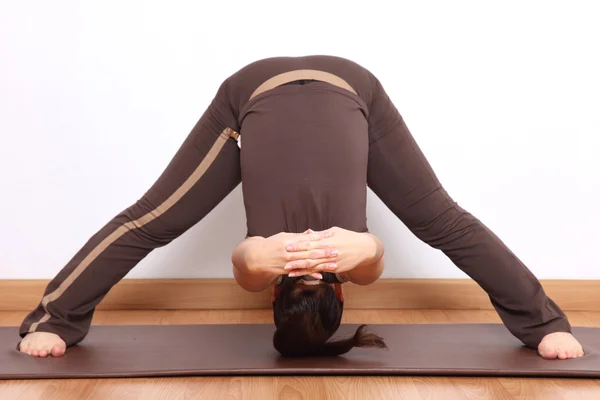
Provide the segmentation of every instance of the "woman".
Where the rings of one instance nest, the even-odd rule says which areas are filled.
[[[545,358],[571,358],[583,355],[582,347],[570,333],[571,327],[564,313],[545,293],[539,282],[521,261],[479,220],[456,204],[442,186],[378,79],[362,66],[342,58],[323,56],[270,58],[248,65],[223,82],[213,100],[163,174],[141,199],[116,216],[93,236],[49,284],[38,307],[27,316],[20,328],[21,351],[38,356],[63,354],[66,347],[79,342],[87,334],[95,307],[110,289],[153,249],[167,244],[198,222],[241,182],[247,219],[248,237],[268,238],[282,232],[299,233],[307,230],[324,231],[336,226],[357,233],[366,233],[366,195],[367,185],[418,238],[442,252],[484,289],[508,329],[526,345],[535,348]],[[241,134],[241,150],[236,143]]]

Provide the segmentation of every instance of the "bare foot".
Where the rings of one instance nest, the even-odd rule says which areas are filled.
[[[584,353],[582,346],[571,333],[563,332],[555,332],[546,335],[539,344],[538,349],[539,355],[546,359],[555,359],[557,358],[562,360],[581,357]]]
[[[22,340],[20,344],[20,351],[33,356],[42,357],[46,357],[50,355],[57,357],[64,355],[66,348],[66,343],[57,335],[53,333],[41,332],[34,332],[26,335]]]

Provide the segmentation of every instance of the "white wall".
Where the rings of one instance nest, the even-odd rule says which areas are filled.
[[[37,1],[29,2],[3,1],[0,17],[0,210],[0,279],[51,278],[99,227],[143,194],[161,172],[213,96],[221,81],[244,65],[261,58],[282,55],[332,54],[354,59],[379,76],[451,195],[493,229],[540,278],[600,278],[600,265],[596,251],[600,238],[600,111],[599,5],[593,1],[451,1],[288,2],[110,1]],[[240,187],[204,220],[170,246],[153,252],[128,277],[231,277],[229,253],[246,232]],[[368,214],[371,229],[387,243],[387,277],[466,277],[441,254],[418,241],[371,193]]]

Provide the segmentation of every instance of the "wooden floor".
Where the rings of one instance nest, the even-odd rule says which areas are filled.
[[[371,400],[388,399],[543,399],[600,399],[600,380],[581,379],[460,378],[398,377],[222,377],[208,378],[193,378],[127,379],[6,381],[0,382],[0,400],[30,399],[57,400],[78,399],[118,400],[133,399],[261,399],[367,399]],[[272,323],[272,314],[269,310],[217,311],[97,311],[93,324],[186,324],[209,323]],[[501,322],[494,311],[401,310],[346,310],[343,322],[350,323],[472,323]],[[574,326],[600,326],[600,312],[566,312]],[[17,326],[26,314],[22,311],[0,312],[0,326]]]

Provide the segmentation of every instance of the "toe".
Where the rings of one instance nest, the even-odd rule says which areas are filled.
[[[570,349],[568,350],[566,350],[565,353],[567,359],[571,359],[574,358],[575,354],[575,351]]]
[[[52,349],[51,353],[53,357],[59,357],[65,354],[65,349],[59,346],[54,346]]]
[[[36,356],[40,355],[39,354],[39,351],[34,349],[31,354],[31,355]]]
[[[540,346],[540,348],[538,350],[539,355],[546,359],[553,359],[557,357],[557,353],[555,350],[546,348],[542,346]]]
[[[39,356],[43,358],[43,357],[47,357],[48,355],[48,351],[46,350],[42,350],[39,352]]]
[[[545,358],[546,357],[546,353],[542,349],[538,348],[538,353],[540,356]]]

